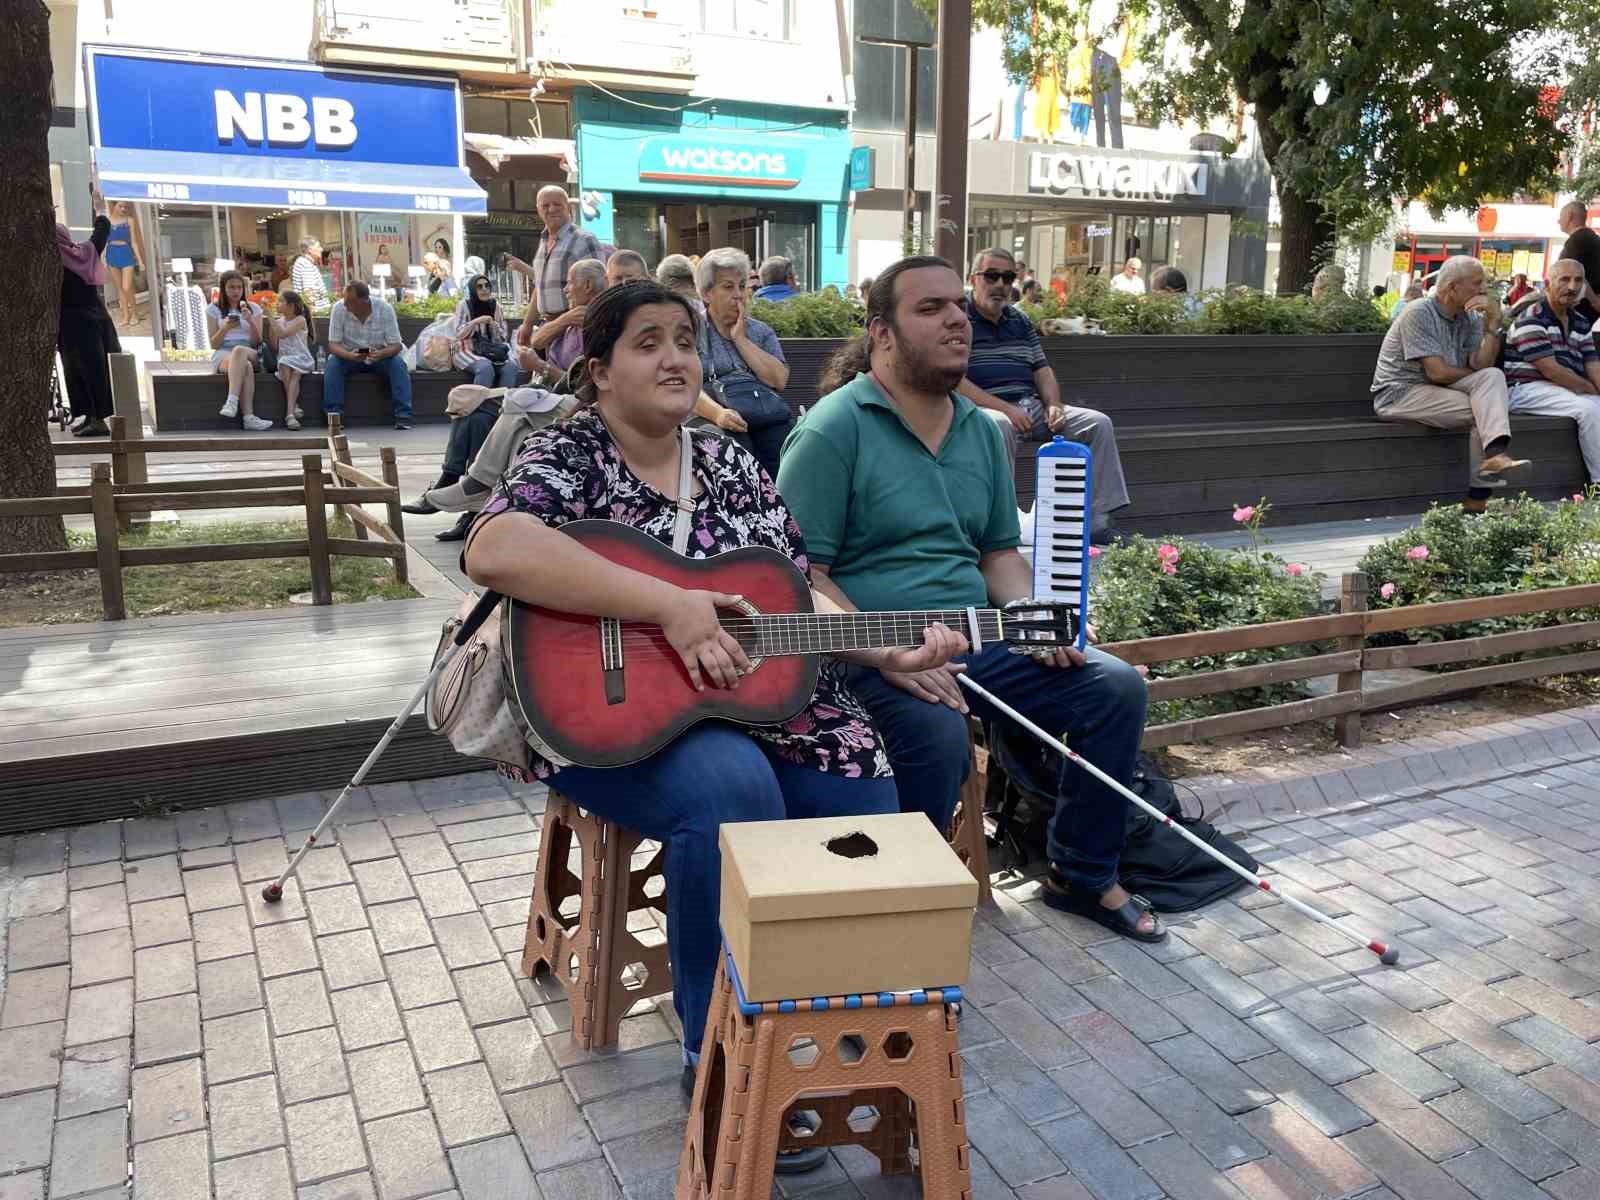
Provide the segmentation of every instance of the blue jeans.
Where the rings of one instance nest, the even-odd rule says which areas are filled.
[[[514,357],[509,357],[505,362],[497,364],[486,358],[478,358],[471,369],[473,383],[486,387],[514,387],[517,382],[519,367]]]
[[[547,783],[583,809],[664,843],[668,949],[672,966],[674,1002],[689,1053],[699,1056],[721,942],[719,825],[725,822],[792,819],[896,812],[898,808],[894,779],[851,779],[786,762],[748,734],[728,724],[710,722],[695,727],[646,760],[620,768],[566,767],[550,777]]]
[[[1085,667],[1065,669],[1044,666],[997,643],[966,659],[972,679],[1043,728],[1064,737],[1075,751],[1124,785],[1131,780],[1143,732],[1147,701],[1146,683],[1133,667],[1091,647]],[[991,707],[966,693],[971,710],[998,732],[997,747],[1004,768],[1024,790],[1056,800],[1049,832],[1049,859],[1074,886],[1099,894],[1116,882],[1129,805],[1120,795],[1050,751],[1041,763],[1039,742]],[[966,718],[951,708],[923,701],[888,682],[876,670],[852,665],[847,672],[847,685],[869,711],[885,742],[904,811],[924,811],[941,831],[947,830],[970,766]]]
[[[411,381],[409,373],[398,354],[375,362],[354,362],[329,354],[324,369],[322,407],[324,412],[342,413],[344,408],[346,379],[352,373],[373,373],[381,375],[387,380],[391,396],[394,419],[411,419],[412,413]]]

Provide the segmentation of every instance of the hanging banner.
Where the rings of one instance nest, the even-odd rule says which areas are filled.
[[[1412,263],[1412,254],[1408,251],[1396,251],[1393,256],[1393,273],[1410,275]]]
[[[1528,274],[1530,281],[1540,282],[1544,279],[1546,256],[1541,253],[1529,253],[1527,261],[1526,273]]]
[[[1529,252],[1525,250],[1517,250],[1512,254],[1513,262],[1512,273],[1529,273],[1531,278],[1535,277],[1529,271]],[[1542,255],[1541,257],[1541,268],[1542,266]]]

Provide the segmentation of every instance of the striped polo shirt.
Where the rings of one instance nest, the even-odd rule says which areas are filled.
[[[1573,308],[1568,310],[1566,331],[1546,301],[1541,301],[1524,312],[1513,328],[1506,343],[1504,371],[1509,385],[1544,381],[1535,363],[1539,360],[1553,355],[1557,363],[1581,377],[1585,377],[1585,365],[1600,357],[1595,348],[1590,322]]]
[[[1013,404],[1038,396],[1033,372],[1048,365],[1035,327],[1030,319],[1016,307],[1007,304],[996,323],[983,315],[968,296],[966,306],[972,329],[971,352],[967,375],[971,382],[997,398]]]

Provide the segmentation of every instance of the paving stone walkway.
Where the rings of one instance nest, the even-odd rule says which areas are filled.
[[[619,1052],[586,1055],[571,1048],[567,1004],[517,971],[544,798],[482,776],[376,788],[353,803],[335,844],[317,850],[280,908],[265,907],[258,892],[331,797],[311,795],[0,840],[0,1200],[202,1200],[563,1200],[670,1196],[685,1114],[671,1004],[648,1005],[627,1020]],[[1600,816],[1590,759],[1574,753],[1381,804],[1246,818],[1236,825],[1270,867],[1327,908],[1399,936],[1404,967],[1391,970],[1261,892],[1242,893],[1179,925],[1166,946],[1143,948],[1041,906],[1033,882],[1009,880],[977,922],[962,1039],[975,1197],[1033,1200],[1286,1200],[1355,1196],[1378,1200],[1594,1200],[1600,1192]],[[839,1153],[815,1176],[783,1181],[783,1195],[827,1199],[916,1196],[914,1182],[882,1178],[864,1153]]]

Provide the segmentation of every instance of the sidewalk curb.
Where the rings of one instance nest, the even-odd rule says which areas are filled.
[[[1576,764],[1589,764],[1600,751],[1600,704],[1476,726],[1466,731],[1369,746],[1303,761],[1301,770],[1289,776],[1254,769],[1182,779],[1175,782],[1198,796],[1208,817],[1244,829],[1305,817],[1352,813],[1401,801],[1433,796],[1451,790]]]

